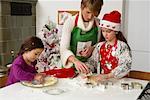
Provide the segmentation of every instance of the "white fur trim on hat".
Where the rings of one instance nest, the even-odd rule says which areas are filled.
[[[120,23],[116,23],[104,20],[101,20],[100,23],[100,27],[102,27],[110,29],[116,31],[120,31],[120,27],[121,27]]]

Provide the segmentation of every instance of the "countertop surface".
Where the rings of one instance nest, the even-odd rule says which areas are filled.
[[[58,79],[58,83],[54,84],[56,85],[40,88],[34,88],[25,86],[20,83],[16,83],[6,87],[0,89],[0,99],[3,100],[136,100],[139,96],[145,87],[147,85],[148,81],[133,79],[129,78],[125,78],[118,80],[112,81],[113,83],[113,85],[108,84],[107,88],[102,85],[96,86],[95,87],[87,86],[78,76],[77,78],[71,79]],[[131,84],[131,82],[137,82],[143,85],[143,89],[135,89],[125,90],[121,88],[121,83],[124,83]]]

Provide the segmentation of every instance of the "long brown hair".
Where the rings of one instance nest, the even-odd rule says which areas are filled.
[[[130,50],[131,50],[130,46],[129,46],[127,41],[122,32],[120,30],[117,35],[116,33],[116,37],[117,39],[126,43],[129,49]],[[99,42],[105,41],[105,39],[102,34],[102,30],[101,32],[100,41]]]
[[[18,54],[19,55],[21,55],[28,51],[30,51],[37,48],[41,48],[44,49],[44,47],[43,43],[41,39],[35,36],[30,36],[32,37],[27,38],[23,43],[21,46],[20,50]]]

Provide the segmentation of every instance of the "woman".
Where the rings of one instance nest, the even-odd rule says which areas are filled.
[[[101,8],[103,4],[103,0],[82,0],[81,3],[81,9],[78,14],[69,19],[65,22],[63,27],[61,40],[60,45],[61,60],[63,64],[64,67],[70,67],[74,66],[78,72],[85,73],[89,73],[89,68],[84,64],[90,56],[94,48],[94,46],[98,41],[98,37],[100,37],[99,34],[100,36],[98,29],[98,19],[96,18],[99,14],[101,10]]]

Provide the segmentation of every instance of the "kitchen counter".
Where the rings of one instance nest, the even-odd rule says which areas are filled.
[[[57,84],[53,85],[55,86],[51,86],[40,88],[34,88],[25,86],[20,83],[20,82],[0,89],[0,99],[3,100],[136,100],[139,96],[143,90],[144,89],[135,89],[125,90],[121,88],[121,83],[125,83],[138,82],[143,85],[143,88],[147,85],[148,81],[133,79],[129,78],[125,78],[115,81],[114,82],[112,86],[110,84],[110,86],[108,85],[107,89],[104,89],[102,86],[98,88],[96,87],[88,87],[84,85],[86,84],[82,84],[81,79],[77,78],[71,79],[59,79]],[[53,94],[52,91],[56,93],[57,94]],[[55,92],[59,92],[58,94]]]

